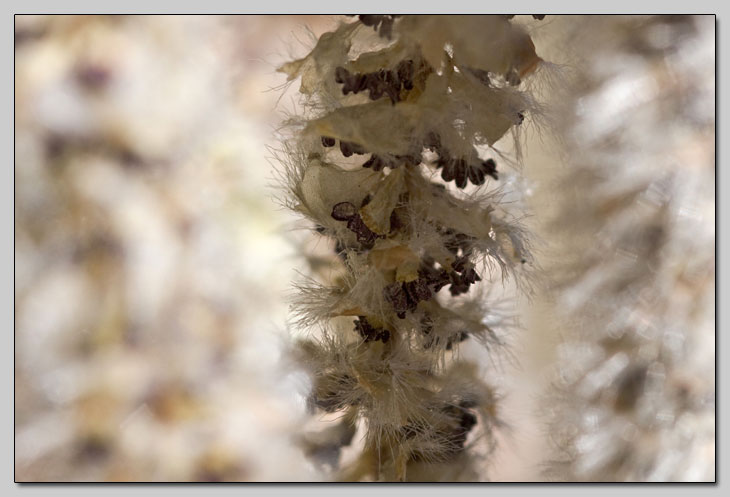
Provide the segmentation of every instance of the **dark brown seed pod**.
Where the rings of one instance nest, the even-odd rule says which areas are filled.
[[[347,202],[340,202],[334,206],[331,215],[335,220],[342,221],[347,221],[347,226],[349,230],[355,233],[358,242],[365,248],[371,248],[377,238],[384,238],[384,236],[376,234],[369,229],[360,216],[354,204]],[[367,195],[363,201],[363,205],[366,205],[370,198]]]
[[[378,156],[373,154],[370,159],[363,164],[363,167],[371,168],[375,171],[381,171],[386,165],[385,161]]]
[[[396,89],[400,87],[400,79],[398,78],[397,71],[388,71],[382,70],[378,72],[379,79],[383,82],[385,86],[390,87],[396,88]]]
[[[379,31],[379,35],[388,39],[391,39],[392,35],[392,30],[393,24],[398,15],[390,15],[388,19],[385,19],[382,23]]]
[[[399,78],[397,72],[389,71],[385,71],[382,75],[383,87],[385,92],[388,96],[393,104],[400,101],[400,97],[401,83]]]
[[[413,88],[414,62],[410,60],[405,60],[399,63],[396,69],[398,80],[400,84],[404,89],[409,90]]]
[[[451,280],[449,274],[445,269],[441,269],[437,277],[430,281],[434,292],[438,292],[445,286],[450,283]]]
[[[459,425],[464,431],[465,433],[470,431],[477,423],[477,418],[471,413],[467,411],[464,411],[461,417]]]
[[[484,184],[485,180],[485,172],[481,169],[481,165],[477,166],[473,166],[469,165],[468,171],[469,179],[473,184],[478,186]]]
[[[390,234],[397,233],[401,228],[405,227],[403,223],[395,210],[390,215]]]
[[[455,335],[449,338],[446,345],[446,350],[452,350],[453,344],[462,342],[469,338],[469,334],[464,331],[460,331]]]
[[[444,241],[444,245],[446,249],[450,251],[452,254],[457,255],[460,249],[461,249],[461,245],[458,239],[457,239],[455,235],[448,238]],[[449,232],[444,235],[449,236]]]
[[[367,153],[365,149],[361,145],[351,142],[346,142],[340,141],[340,148],[342,153],[345,157],[349,157],[354,154],[352,153],[361,155]]]
[[[450,273],[451,283],[449,290],[452,296],[457,296],[468,292],[471,285],[476,281],[480,281],[481,279],[473,269],[466,269],[463,274],[453,271]]]
[[[439,163],[443,164],[443,169],[441,175],[443,180],[447,182],[452,181],[455,177],[456,172],[455,171],[455,167],[453,161],[449,160],[444,160],[443,162],[439,161]]]
[[[452,229],[446,229],[441,231],[444,237],[444,247],[455,255],[459,255],[459,251],[461,251],[463,256],[467,257],[471,251],[471,246],[474,240],[474,238],[463,233],[457,232]]]
[[[355,329],[363,338],[366,343],[373,341],[382,340],[384,344],[390,339],[390,331],[380,328],[373,327],[369,322],[365,316],[358,316],[358,318],[355,322]]]
[[[367,76],[362,74],[358,74],[352,78],[350,82],[350,91],[356,94],[362,91],[367,88],[368,82]]]
[[[348,202],[340,202],[334,206],[331,215],[335,220],[342,221],[346,221],[350,219],[357,214],[357,209],[352,203]]]
[[[455,183],[458,188],[462,189],[466,187],[468,183],[467,181],[468,175],[467,171],[468,167],[466,163],[463,159],[457,159],[454,163],[455,179]]]
[[[356,234],[357,241],[367,248],[371,248],[378,237],[378,235],[373,232],[367,227],[362,219],[359,215],[355,215],[347,221],[347,227]]]
[[[373,339],[375,334],[373,328],[366,319],[365,316],[358,316],[358,319],[354,321],[355,326],[354,330],[363,337],[366,342]]]
[[[485,174],[490,176],[496,180],[498,180],[498,174],[495,161],[490,158],[483,162],[481,166]]]
[[[361,22],[367,26],[370,26],[377,31],[380,36],[390,39],[392,35],[392,27],[395,19],[399,15],[359,15],[358,17]]]
[[[353,155],[353,151],[352,151],[348,142],[342,142],[341,140],[340,144],[340,148],[341,152],[345,157],[349,157]]]
[[[409,155],[402,155],[396,156],[397,159],[403,162],[408,166],[418,166],[421,162],[421,156],[420,151]]]
[[[343,85],[342,91],[344,95],[348,95],[351,92],[356,94],[368,87],[368,79],[367,75],[361,74],[352,74],[343,67],[338,67],[335,72],[335,81]]]
[[[340,66],[335,69],[335,82],[339,84],[345,83],[349,78],[350,73],[343,67]]]
[[[461,273],[466,269],[468,263],[468,259],[465,257],[460,257],[452,263],[452,267],[456,272]]]
[[[434,267],[434,263],[432,259],[431,261],[424,261],[419,269],[419,275],[421,279],[425,280],[427,284],[431,289],[434,294],[446,285],[451,282],[448,272],[442,268],[438,268]]]
[[[410,305],[408,301],[408,297],[401,283],[395,282],[385,287],[383,291],[384,298],[392,305],[394,310],[401,319],[405,318],[405,313],[410,309]]]
[[[477,281],[481,281],[481,278],[473,267],[467,267],[462,274],[462,280],[470,285]]]
[[[384,15],[359,15],[358,18],[364,25],[373,27],[381,23]]]
[[[458,296],[462,294],[467,293],[469,290],[469,286],[461,282],[455,282],[449,287],[449,291],[452,296]]]
[[[376,100],[380,98],[384,93],[386,89],[385,85],[381,81],[376,78],[378,77],[373,77],[368,85],[369,89],[369,98],[372,100]]]
[[[400,101],[400,94],[398,89],[392,86],[385,86],[384,89],[385,94],[388,96],[391,101],[392,104],[395,105],[395,103]]]
[[[380,69],[376,72],[361,74],[352,74],[343,67],[336,68],[335,73],[335,81],[340,84],[343,84],[342,91],[345,96],[352,92],[356,94],[367,89],[371,100],[376,100],[387,94],[393,104],[401,100],[400,93],[402,86],[408,89],[412,88],[412,81],[413,65],[412,61],[403,61],[393,70]]]
[[[425,279],[418,278],[418,279],[405,283],[404,286],[409,297],[416,304],[420,301],[428,301],[433,297],[432,292]]]
[[[423,147],[435,152],[439,152],[440,156],[441,143],[439,135],[432,131],[426,134],[423,141]]]

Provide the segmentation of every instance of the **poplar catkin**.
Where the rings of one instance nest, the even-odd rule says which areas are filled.
[[[304,115],[289,120],[290,134],[280,155],[288,207],[310,221],[316,235],[330,241],[336,255],[327,279],[310,278],[298,284],[293,306],[300,326],[308,330],[308,338],[299,340],[295,354],[312,375],[311,408],[317,412],[341,414],[320,436],[303,438],[308,453],[332,464],[334,479],[387,481],[458,480],[484,479],[484,460],[477,464],[477,454],[488,454],[494,445],[494,430],[500,424],[498,395],[483,379],[478,365],[459,359],[457,350],[466,339],[483,343],[493,355],[503,346],[499,311],[485,295],[510,277],[523,289],[529,286],[528,270],[532,261],[528,235],[502,202],[501,179],[512,173],[496,142],[523,125],[538,106],[520,84],[542,63],[528,34],[507,16],[410,16],[364,15],[343,19],[336,30],[321,35],[309,55],[281,66],[290,82],[299,77]],[[360,442],[358,455],[347,465],[338,464],[341,448]]]

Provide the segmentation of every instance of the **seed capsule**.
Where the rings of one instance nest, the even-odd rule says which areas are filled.
[[[362,219],[359,215],[355,215],[347,221],[347,227],[356,234],[357,241],[367,248],[371,248],[378,236],[367,227]]]
[[[463,273],[463,279],[466,283],[471,284],[475,283],[477,281],[481,281],[481,278],[478,274],[472,267],[466,269]]]
[[[363,74],[357,74],[351,79],[349,84],[350,86],[350,91],[356,94],[362,91],[368,87],[368,78]]]
[[[490,176],[496,180],[498,180],[498,176],[496,166],[496,164],[494,160],[490,158],[483,162],[481,166],[485,174]]]
[[[365,342],[382,340],[386,344],[390,337],[390,331],[380,328],[373,327],[369,322],[365,316],[358,316],[358,320],[355,321],[355,330],[363,337]]]
[[[423,146],[431,151],[438,152],[440,156],[443,155],[439,152],[441,148],[440,138],[438,134],[434,132],[430,132],[426,134],[423,142]]]
[[[443,181],[449,182],[453,180],[455,176],[455,169],[453,161],[445,160],[443,163],[443,170],[441,174]]]
[[[340,148],[342,153],[345,157],[349,157],[354,154],[359,154],[359,155],[367,153],[365,149],[361,146],[355,143],[350,142],[346,142],[340,141]]]
[[[333,219],[340,221],[346,221],[350,219],[357,214],[357,209],[352,203],[348,202],[340,202],[334,206],[331,215]]]
[[[399,81],[402,85],[404,89],[409,90],[413,88],[413,84],[412,80],[414,71],[414,64],[413,60],[405,60],[400,63],[397,67],[397,74]]]
[[[345,83],[349,77],[349,71],[348,71],[343,67],[340,66],[335,69],[335,79],[336,83],[340,84]]]
[[[386,165],[385,161],[376,155],[373,154],[370,159],[363,164],[363,167],[371,168],[375,171],[381,171]]]
[[[467,167],[466,162],[462,159],[457,159],[454,164],[456,186],[461,189],[465,188],[467,185]]]
[[[425,279],[419,278],[413,281],[405,283],[405,288],[407,293],[411,300],[417,304],[420,301],[427,301],[431,299],[433,295],[431,289],[429,288]]]
[[[468,339],[469,335],[464,331],[460,331],[455,335],[449,338],[446,345],[446,350],[452,350],[454,342],[455,343],[459,343],[467,339]]]
[[[408,297],[401,283],[395,282],[385,287],[383,291],[384,297],[393,307],[399,318],[403,319],[407,310],[409,310],[410,306],[408,301]]]

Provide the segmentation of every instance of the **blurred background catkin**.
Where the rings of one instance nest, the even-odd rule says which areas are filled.
[[[303,409],[294,393],[303,383],[279,364],[288,308],[281,298],[293,276],[293,249],[282,234],[287,219],[271,200],[272,173],[265,148],[278,117],[272,112],[280,93],[265,90],[279,82],[269,60],[287,49],[284,41],[303,24],[322,24],[321,18],[261,16],[209,17],[205,16],[48,16],[16,18],[16,370],[16,475],[18,480],[296,480],[316,478],[287,437]]]
[[[15,30],[15,466],[17,481],[309,481],[323,478],[295,442],[305,417],[308,380],[284,359],[288,340],[287,291],[302,263],[291,218],[273,200],[274,167],[267,159],[275,128],[293,103],[275,66],[313,46],[304,24],[316,35],[333,28],[337,18],[320,16],[17,16]],[[521,306],[522,329],[515,333],[513,354],[520,362],[495,371],[509,428],[499,435],[500,448],[483,469],[495,481],[536,481],[549,477],[559,479],[714,479],[714,367],[714,253],[714,25],[710,18],[659,19],[549,16],[531,32],[540,56],[561,66],[546,67],[536,90],[545,89],[545,116],[524,133],[524,191],[536,216],[527,221],[540,240],[537,259],[546,274],[537,296]],[[624,380],[628,392],[647,393],[646,402],[621,397],[621,375],[636,368],[654,382],[644,389]],[[593,296],[606,306],[582,307],[580,297]],[[576,384],[570,399],[550,388]],[[615,465],[622,457],[636,464],[634,473]],[[690,457],[695,465],[682,474],[675,469]],[[555,415],[571,423],[573,433],[554,423]],[[662,233],[661,243],[653,243],[650,231]],[[599,239],[602,253],[590,254]],[[601,208],[585,210],[597,198]]]

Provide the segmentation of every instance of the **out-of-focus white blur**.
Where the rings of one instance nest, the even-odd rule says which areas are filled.
[[[15,309],[15,432],[16,481],[185,481],[189,480],[290,481],[319,478],[290,438],[305,412],[301,394],[307,390],[306,378],[290,372],[282,354],[287,339],[287,305],[283,298],[300,260],[286,233],[292,221],[274,202],[272,165],[266,160],[274,126],[283,117],[273,111],[282,92],[265,90],[285,81],[274,69],[303,25],[325,27],[327,18],[296,16],[20,16],[16,18]]]

